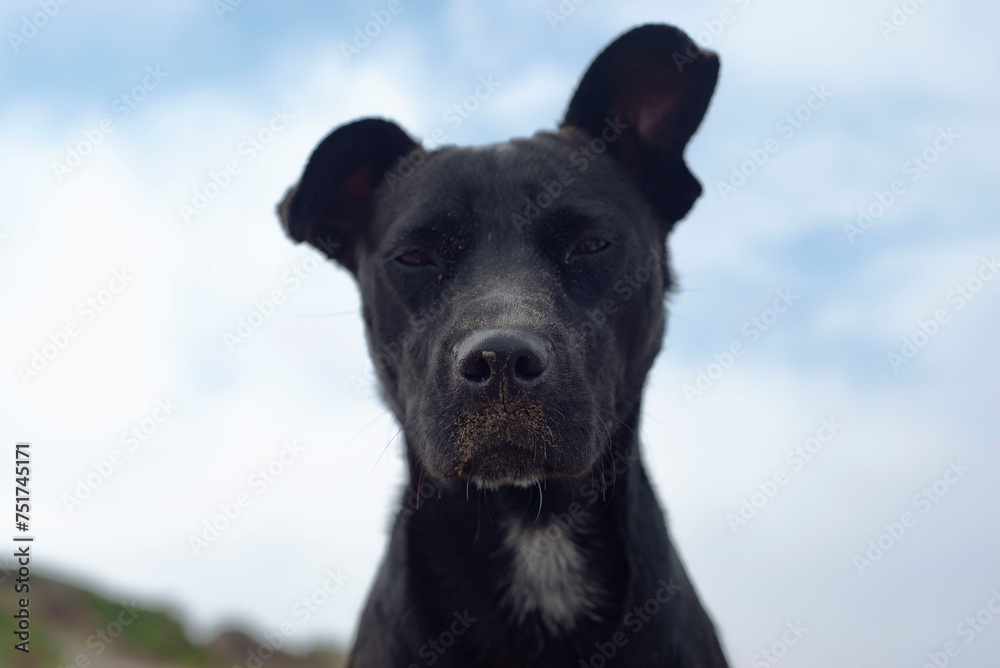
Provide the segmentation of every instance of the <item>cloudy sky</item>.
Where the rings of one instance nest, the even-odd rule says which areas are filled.
[[[508,2],[496,7],[464,1],[402,4],[373,39],[351,43],[387,2],[351,3],[176,0],[137,4],[117,0],[59,3],[13,0],[0,6],[0,286],[0,439],[5,453],[20,439],[33,443],[32,520],[37,564],[118,598],[135,596],[174,608],[200,637],[235,623],[265,634],[291,621],[297,645],[330,638],[347,643],[380,557],[402,473],[397,427],[377,400],[362,334],[356,290],[347,274],[284,238],[272,211],[317,142],[334,126],[366,114],[392,117],[419,138],[444,128],[449,143],[484,144],[554,126],[588,61],[618,33],[643,22],[674,22],[721,55],[722,73],[714,101],[687,155],[706,192],[670,240],[681,289],[670,301],[671,322],[664,349],[648,383],[642,431],[646,460],[670,517],[672,532],[721,633],[733,665],[768,665],[761,653],[777,643],[784,666],[921,666],[954,641],[953,666],[986,666],[1000,654],[1000,619],[985,621],[1000,604],[1000,457],[998,453],[1000,260],[997,5],[984,2],[724,0],[693,7],[651,2]],[[475,90],[481,76],[499,81],[498,89],[457,127],[443,115]],[[337,593],[307,616],[296,603],[322,587],[330,572],[344,581]],[[235,504],[240,513],[212,540],[204,539],[204,523]],[[809,629],[793,647],[779,647],[788,623]],[[277,290],[283,301],[272,309],[262,302]]]

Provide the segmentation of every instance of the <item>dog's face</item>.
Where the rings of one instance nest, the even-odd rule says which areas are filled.
[[[576,476],[590,469],[616,420],[616,399],[636,392],[626,382],[646,370],[662,334],[664,288],[668,278],[662,261],[663,229],[627,175],[610,161],[594,161],[581,173],[572,161],[590,141],[585,135],[566,132],[474,149],[445,149],[424,157],[421,166],[378,200],[368,236],[360,240],[355,262],[371,349],[382,372],[383,386],[422,462],[432,475],[443,478],[469,475],[477,482],[530,484],[545,476]]]
[[[353,272],[360,288],[369,345],[387,401],[402,424],[411,456],[438,480],[465,479],[484,486],[533,485],[543,479],[582,476],[594,466],[611,436],[637,406],[644,379],[660,346],[664,328],[664,292],[671,286],[664,242],[672,224],[685,215],[702,190],[683,162],[683,149],[702,118],[715,85],[719,65],[713,53],[701,51],[682,33],[666,26],[644,26],[618,39],[595,60],[579,85],[559,131],[484,147],[425,150],[388,120],[366,119],[336,129],[314,152],[300,181],[278,209],[291,237],[308,241]]]

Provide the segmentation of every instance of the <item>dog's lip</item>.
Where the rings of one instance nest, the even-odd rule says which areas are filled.
[[[504,477],[488,478],[477,475],[473,475],[467,479],[479,489],[485,489],[489,491],[495,491],[503,487],[515,487],[523,489],[531,488],[541,485],[546,478],[542,475],[534,476],[510,476]]]
[[[524,472],[534,475],[544,474],[546,467],[544,449],[537,446],[482,444],[475,448],[464,458],[456,463],[455,470],[462,477],[509,475]]]

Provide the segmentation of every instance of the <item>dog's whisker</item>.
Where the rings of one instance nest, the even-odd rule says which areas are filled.
[[[371,470],[374,471],[381,458],[395,439],[400,433],[404,431],[407,424],[416,417],[416,413],[406,418],[400,426],[399,430],[388,440],[376,459]],[[404,403],[415,394],[423,389],[432,385],[432,381],[420,385],[407,394],[404,399]],[[387,409],[383,414],[388,411]]]
[[[607,434],[606,437],[598,432],[598,437],[602,438],[606,442],[609,454],[612,452],[612,436],[609,428],[607,424],[596,410],[596,409],[591,406],[589,408],[604,427]]]
[[[537,513],[535,519],[533,523],[537,523],[541,513],[543,502],[543,494],[541,482],[539,481],[537,484],[538,488],[539,496],[538,512]]]
[[[403,426],[401,426],[392,437],[390,437],[381,451],[371,469],[371,471],[374,471],[381,458],[395,439],[403,430]]]
[[[345,443],[344,448],[349,447],[355,443],[360,437],[362,435],[378,421],[391,412],[387,409],[383,409],[368,423]]]
[[[635,436],[635,440],[640,449],[645,449],[644,445],[638,433],[615,413],[611,410],[602,408],[598,406],[598,409],[608,414],[620,423]]]
[[[334,317],[348,315],[355,315],[360,313],[360,309],[354,309],[356,310],[330,313],[308,314],[295,314],[296,317],[307,318],[311,318]]]
[[[488,489],[483,488],[479,491],[481,492],[484,504],[490,524],[494,524],[494,518],[491,509],[490,509]]]
[[[475,536],[473,540],[478,540],[481,530],[481,518],[482,500],[482,496],[477,493],[477,527]]]

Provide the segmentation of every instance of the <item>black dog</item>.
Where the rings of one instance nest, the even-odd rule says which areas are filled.
[[[665,238],[701,194],[701,186],[685,165],[683,150],[705,114],[718,77],[718,60],[672,26],[649,25],[632,30],[604,49],[586,72],[557,131],[478,148],[445,147],[428,153],[391,121],[367,118],[338,128],[315,149],[298,184],[278,207],[285,229],[295,241],[308,241],[352,272],[359,285],[368,340],[385,398],[403,428],[410,475],[387,555],[363,614],[349,665],[360,668],[633,666],[726,667],[714,629],[668,538],[664,518],[642,465],[637,437],[641,392],[665,331],[664,295],[671,289]]]

